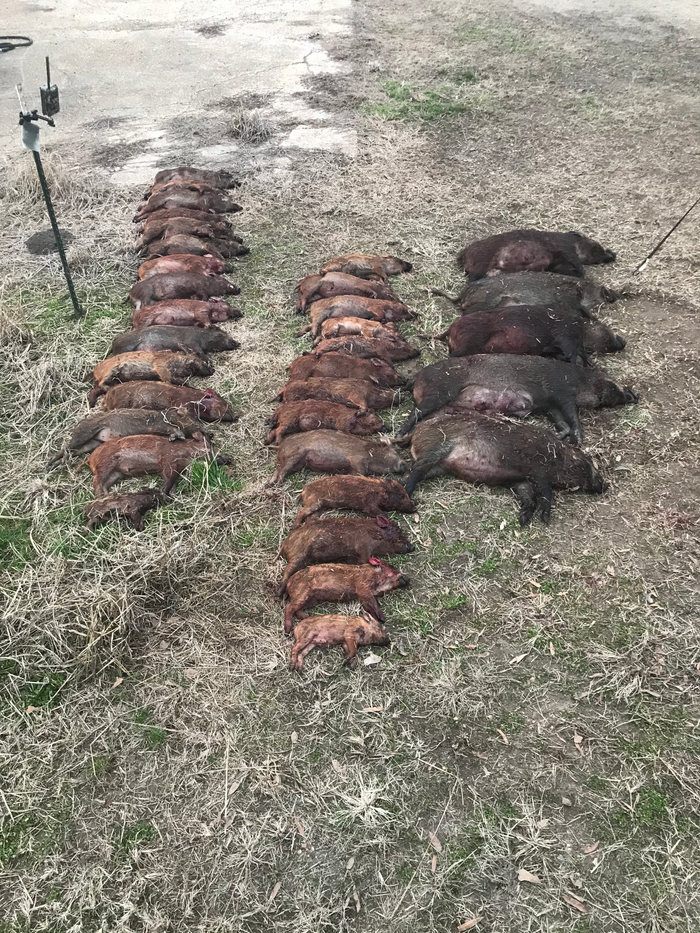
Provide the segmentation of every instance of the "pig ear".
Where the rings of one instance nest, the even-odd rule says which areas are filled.
[[[386,517],[382,516],[377,516],[376,521],[379,527],[385,528],[390,526],[390,522]]]
[[[368,562],[373,566],[381,566],[382,562],[378,559],[374,557],[370,557]]]
[[[207,389],[204,393],[203,398],[214,398],[214,394],[213,390],[209,389]]]

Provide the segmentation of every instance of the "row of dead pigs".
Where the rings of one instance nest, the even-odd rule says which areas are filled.
[[[510,486],[520,503],[520,522],[525,525],[537,510],[549,522],[553,488],[571,488],[599,494],[606,486],[594,463],[579,448],[583,438],[578,409],[627,404],[639,399],[634,389],[618,386],[605,372],[590,365],[590,354],[620,351],[626,345],[592,311],[618,295],[582,277],[584,264],[613,261],[614,254],[581,235],[515,231],[469,245],[458,257],[471,282],[453,302],[463,313],[441,337],[449,342],[450,358],[423,368],[412,381],[414,407],[393,445],[366,439],[385,430],[377,411],[392,406],[398,388],[406,382],[392,364],[416,357],[420,352],[401,338],[395,323],[416,317],[390,290],[387,276],[410,270],[411,265],[393,257],[358,254],[337,257],[299,283],[296,310],[309,313],[309,324],[299,332],[312,334],[313,349],[290,364],[290,379],[278,395],[282,403],[271,418],[267,444],[277,444],[277,468],[271,482],[280,484],[288,474],[303,469],[336,475],[309,483],[302,492],[303,507],[279,553],[288,560],[278,595],[288,595],[284,629],[289,632],[298,617],[291,666],[301,669],[305,655],[316,646],[343,645],[348,661],[354,661],[358,645],[388,643],[376,596],[408,583],[407,577],[377,558],[414,550],[398,526],[387,518],[386,511],[415,511],[410,497],[419,481],[448,471],[465,481]],[[359,599],[366,617],[337,615],[303,617],[313,604]],[[551,419],[557,434],[539,426],[508,420],[503,415],[521,418],[542,413]],[[317,518],[330,509],[362,511],[371,518]],[[412,469],[399,455],[394,445],[411,445]],[[411,472],[403,483],[371,475]]]
[[[102,407],[76,425],[63,456],[69,452],[91,454],[87,461],[92,471],[95,500],[84,506],[89,528],[120,516],[142,531],[145,513],[168,501],[188,463],[201,458],[222,465],[230,461],[214,451],[211,434],[203,429],[203,422],[231,422],[238,418],[214,390],[193,388],[185,383],[191,376],[209,376],[215,373],[208,354],[236,349],[239,344],[215,324],[240,318],[241,312],[231,307],[221,296],[237,295],[240,289],[220,275],[231,270],[225,259],[249,252],[223,215],[241,210],[224,192],[237,184],[227,173],[180,167],[159,172],[134,220],[143,226],[136,248],[143,260],[138,269],[138,280],[128,295],[133,308],[132,329],[114,339],[108,358],[95,367],[89,405]],[[163,481],[162,491],[145,487],[140,492],[108,493],[119,480],[158,473]]]

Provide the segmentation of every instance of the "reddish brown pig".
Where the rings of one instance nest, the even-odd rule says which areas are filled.
[[[390,445],[373,442],[360,437],[329,430],[316,430],[284,438],[278,449],[276,470],[268,485],[281,484],[288,475],[303,469],[323,473],[374,474],[407,472],[408,467]]]
[[[347,254],[330,259],[320,270],[321,275],[330,272],[339,272],[362,278],[370,279],[374,277],[386,282],[388,276],[412,271],[412,263],[384,254],[380,255],[362,254]]]
[[[373,383],[351,378],[345,379],[336,379],[312,377],[303,381],[289,381],[282,389],[277,398],[285,402],[294,402],[309,399],[323,400],[351,406],[361,409],[370,409],[379,410],[391,407],[395,399],[394,390],[378,387]]]
[[[231,213],[241,211],[241,206],[232,201],[222,193],[214,190],[208,191],[202,191],[194,187],[178,187],[176,188],[163,190],[149,197],[139,210],[137,220],[148,214],[166,208],[187,208],[202,211],[214,211],[218,213]]]
[[[390,364],[376,357],[366,359],[344,353],[331,353],[320,356],[308,355],[297,357],[289,367],[290,381],[302,381],[313,377],[320,378],[352,378],[370,382],[383,387],[394,387],[403,385],[406,381]]]
[[[265,442],[267,444],[279,444],[283,438],[289,435],[321,429],[333,430],[354,435],[370,435],[384,430],[382,419],[371,411],[359,411],[337,403],[312,399],[294,402],[287,402],[279,406],[267,422],[272,428]]]
[[[161,351],[166,350],[175,350],[196,353],[203,357],[209,353],[235,350],[241,345],[224,331],[213,325],[206,328],[183,327],[171,325],[156,325],[128,331],[113,340],[109,357],[129,352],[143,350]]]
[[[84,512],[88,520],[88,530],[92,530],[96,526],[111,520],[115,520],[121,517],[125,519],[138,531],[144,531],[144,518],[147,513],[168,501],[168,497],[164,496],[160,491],[144,487],[140,492],[134,493],[112,494],[88,503],[84,508]]]
[[[508,306],[502,309],[472,313],[458,318],[439,339],[446,339],[452,356],[465,356],[488,353],[548,356],[553,356],[569,362],[586,362],[586,356],[583,344],[584,319],[579,312],[554,311],[544,306]]]
[[[195,256],[187,254],[170,254],[172,255],[152,259],[142,263],[137,270],[138,279],[142,280],[156,274],[168,272],[184,272],[207,275],[220,274],[231,271],[232,267],[227,263],[211,255]]]
[[[228,258],[245,256],[250,252],[249,248],[234,238],[216,238],[200,237],[184,234],[169,234],[168,236],[151,242],[139,251],[142,256],[146,260],[173,255],[188,255],[199,256],[210,255],[217,259],[222,261]]]
[[[175,219],[186,218],[192,219],[204,222],[213,221],[223,224],[229,228],[232,226],[230,222],[225,220],[224,216],[213,211],[209,211],[183,208],[165,208],[143,216],[137,222],[141,224],[161,222]]]
[[[309,275],[300,282],[296,290],[296,308],[301,314],[312,302],[322,299],[334,297],[340,295],[358,295],[370,298],[394,301],[398,300],[389,287],[381,282],[368,280],[338,272],[330,272],[323,275],[317,274]]]
[[[380,622],[370,617],[335,615],[311,616],[300,622],[296,627],[294,633],[295,643],[290,654],[290,667],[298,671],[302,671],[305,657],[315,648],[324,648],[338,646],[343,647],[348,666],[355,667],[358,646],[374,645],[385,646],[389,644],[389,639]]]
[[[110,440],[98,447],[91,455],[88,462],[94,476],[93,481],[94,494],[97,498],[105,496],[111,487],[122,479],[158,473],[163,480],[163,493],[168,495],[175,489],[182,473],[193,459],[214,459],[220,463],[227,462],[227,458],[214,458],[208,440],[198,431],[190,439],[182,441],[172,441],[166,438],[148,435],[139,435]]]
[[[324,602],[359,601],[366,612],[383,623],[385,618],[375,597],[399,588],[409,586],[410,580],[393,567],[372,556],[366,565],[356,566],[341,564],[321,564],[300,570],[290,578],[287,584],[287,591],[290,601],[285,610],[284,630],[288,634],[292,629],[294,618],[303,618],[308,614],[304,611]]]
[[[105,393],[110,386],[124,382],[148,380],[159,380],[164,383],[183,384],[190,376],[213,376],[214,369],[209,362],[196,354],[178,353],[167,351],[139,351],[112,357],[97,365],[93,371],[94,387],[89,394],[88,398],[91,408],[95,404],[98,398]]]
[[[240,293],[240,288],[222,277],[214,275],[199,275],[187,273],[165,273],[155,275],[134,285],[129,294],[129,299],[136,311],[145,305],[150,305],[163,300],[185,298],[203,300],[225,295],[236,295]]]
[[[186,409],[189,413],[205,422],[233,422],[239,419],[222,397],[212,390],[194,389],[187,386],[175,386],[163,382],[131,381],[110,388],[104,396],[103,405],[105,410],[124,408],[163,411]]]
[[[405,305],[397,301],[387,301],[376,299],[371,299],[360,296],[343,295],[335,298],[325,299],[313,303],[309,309],[309,324],[299,330],[297,336],[310,332],[315,337],[319,335],[321,327],[326,320],[333,318],[344,318],[351,317],[380,322],[393,322],[415,318],[412,311]]]
[[[331,338],[343,336],[353,336],[357,335],[363,337],[393,340],[400,336],[395,324],[391,323],[385,324],[360,318],[348,317],[334,318],[324,321],[321,327],[321,336],[316,338],[316,343],[325,338]]]
[[[371,517],[386,516],[386,512],[397,511],[408,513],[415,512],[415,507],[402,484],[393,479],[344,475],[323,477],[308,483],[301,492],[303,507],[297,514],[292,529],[300,527],[308,518],[333,510],[353,510],[363,512]]]
[[[158,325],[187,326],[200,326],[205,327],[215,323],[219,323],[240,318],[243,314],[240,310],[233,308],[220,298],[213,298],[207,301],[203,301],[188,299],[177,299],[158,302],[152,305],[147,305],[132,313],[132,325],[134,329]]]
[[[218,239],[242,241],[231,232],[230,223],[222,219],[217,214],[212,214],[205,222],[189,217],[162,217],[158,219],[147,217],[139,240],[136,245],[136,249],[142,249],[154,241],[170,238],[179,235],[191,236],[208,239]]]
[[[595,241],[576,232],[563,233],[528,229],[511,231],[473,242],[465,247],[458,255],[458,262],[472,281],[501,272],[544,271],[573,276],[583,277],[585,265],[611,262],[616,259],[615,253],[603,247]]]
[[[175,168],[160,170],[155,177],[155,184],[169,181],[178,178],[186,178],[195,182],[203,182],[218,188],[227,189],[240,187],[240,181],[236,180],[228,171],[222,170],[215,171],[186,166],[180,166]]]
[[[96,413],[80,421],[74,429],[67,446],[69,450],[75,453],[89,453],[108,440],[133,435],[144,435],[149,434],[165,436],[173,440],[183,440],[201,430],[201,424],[189,415],[185,409],[170,409],[168,412],[142,409],[114,409]]]
[[[367,359],[377,357],[387,362],[398,362],[414,358],[420,355],[421,351],[400,339],[390,340],[375,338],[349,337],[340,337],[322,340],[312,351],[317,356],[326,353],[342,353]]]
[[[329,518],[307,523],[290,534],[283,543],[278,554],[288,561],[278,591],[278,596],[283,596],[290,578],[301,569],[311,565],[342,561],[354,564],[366,564],[371,557],[392,555],[412,552],[415,548],[405,537],[398,525],[382,517],[372,518]]]
[[[413,431],[411,451],[415,464],[404,486],[410,496],[420,481],[446,473],[450,473],[467,482],[510,486],[521,505],[519,518],[521,525],[527,524],[538,508],[545,524],[550,520],[553,489],[579,489],[591,493],[602,493],[607,486],[590,459],[580,450],[553,437],[550,431],[535,425],[516,423],[471,411],[456,415],[442,415],[423,422]]]

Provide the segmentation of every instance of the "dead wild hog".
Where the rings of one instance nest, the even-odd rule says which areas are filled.
[[[407,471],[407,465],[390,445],[373,442],[360,437],[329,430],[316,430],[294,435],[282,440],[278,448],[276,470],[267,485],[280,485],[289,474],[305,469],[313,472],[358,474],[362,475],[388,473],[402,473]]]
[[[132,352],[109,358],[96,366],[93,371],[94,386],[87,399],[92,408],[100,396],[104,394],[109,387],[118,383],[133,381],[156,380],[166,383],[183,384],[190,376],[211,376],[215,371],[210,363],[194,353],[178,353],[167,351],[147,351]]]
[[[583,278],[585,265],[607,263],[615,261],[615,253],[603,247],[595,241],[576,232],[563,233],[525,229],[511,231],[469,243],[458,255],[458,262],[471,281],[502,272],[512,273],[525,271],[540,272],[544,271]]]
[[[117,385],[109,389],[103,397],[103,406],[105,410],[124,409],[147,409],[157,411],[165,411],[185,409],[193,416],[205,422],[234,422],[239,418],[220,395],[210,389],[196,389],[185,386],[176,386],[162,382],[152,381],[133,381]]]
[[[321,334],[315,340],[319,343],[321,339],[357,335],[363,337],[393,340],[401,337],[394,323],[382,323],[361,318],[344,317],[326,320],[321,326]]]
[[[285,610],[284,630],[288,635],[292,629],[294,618],[305,618],[307,610],[323,602],[359,601],[366,612],[381,622],[386,620],[375,597],[396,589],[409,586],[409,578],[393,567],[372,556],[367,564],[358,566],[342,564],[322,564],[309,567],[299,571],[290,578],[287,584],[287,591],[290,601]]]
[[[171,217],[160,211],[153,215],[149,215],[146,219],[139,239],[136,244],[136,249],[141,251],[156,241],[168,239],[177,236],[189,236],[202,239],[215,240],[219,239],[237,241],[240,245],[243,241],[232,232],[230,223],[220,215],[210,214],[205,221],[186,216]]]
[[[544,522],[549,523],[553,489],[579,489],[591,493],[602,493],[606,487],[602,477],[588,457],[580,450],[554,438],[550,431],[534,425],[514,423],[498,418],[473,412],[465,412],[459,415],[442,415],[421,423],[412,434],[411,453],[415,463],[404,485],[410,496],[418,483],[425,479],[449,473],[467,482],[510,486],[521,505],[519,519],[522,526],[529,522],[537,508]]]
[[[169,501],[167,497],[157,490],[144,487],[140,492],[134,493],[112,494],[88,503],[84,507],[84,512],[88,520],[88,530],[108,521],[124,518],[138,531],[144,531],[144,518],[148,512]]]
[[[186,298],[204,300],[223,295],[236,295],[240,293],[239,288],[222,277],[213,275],[199,275],[187,273],[165,273],[152,276],[134,285],[129,294],[129,299],[136,311],[144,305],[151,305],[159,301],[169,299]]]
[[[209,275],[220,274],[231,271],[231,265],[211,255],[204,255],[200,256],[185,254],[172,254],[167,256],[151,259],[141,264],[137,271],[138,280],[142,280],[156,274],[171,272],[182,272]]]
[[[139,249],[139,254],[146,260],[180,254],[185,255],[201,256],[210,255],[221,261],[232,258],[245,256],[250,252],[249,248],[236,238],[204,237],[198,237],[190,234],[174,233],[169,228],[164,236],[150,242]]]
[[[395,399],[395,391],[379,387],[373,383],[354,378],[336,379],[312,377],[303,381],[288,381],[276,398],[285,402],[301,401],[308,399],[325,400],[358,408],[379,410],[391,407]]]
[[[290,654],[290,667],[298,671],[302,671],[305,657],[315,648],[324,648],[338,646],[343,647],[346,658],[346,664],[351,667],[355,667],[358,646],[374,645],[385,646],[389,644],[389,639],[380,622],[370,617],[339,615],[310,616],[296,626],[294,633],[295,643]]]
[[[137,221],[152,212],[166,208],[183,208],[195,209],[199,211],[213,211],[219,213],[230,213],[242,211],[242,207],[228,198],[221,192],[213,190],[205,191],[194,187],[187,187],[165,188],[149,197],[147,201],[141,206],[136,216]]]
[[[147,223],[157,223],[174,219],[187,218],[204,222],[212,221],[223,224],[230,229],[232,224],[221,215],[213,211],[176,207],[177,208],[166,208],[155,211],[144,216],[138,219],[134,218],[134,222],[144,225]]]
[[[320,270],[320,274],[325,274],[329,272],[339,272],[361,278],[376,278],[386,282],[388,276],[396,275],[406,272],[410,272],[413,268],[411,263],[385,254],[380,255],[362,254],[347,254],[330,259]]]
[[[144,435],[149,434],[165,436],[173,440],[183,440],[201,430],[201,424],[187,413],[186,409],[163,411],[127,408],[99,412],[89,416],[78,423],[74,429],[67,446],[69,450],[75,453],[89,453],[108,440],[134,435]]]
[[[290,381],[303,381],[313,377],[343,379],[352,378],[373,383],[382,387],[394,387],[403,385],[406,381],[391,365],[377,357],[363,358],[344,353],[330,353],[319,356],[307,355],[296,358],[289,367]]]
[[[419,356],[421,351],[400,339],[389,340],[376,338],[348,337],[340,337],[322,340],[311,352],[317,357],[325,353],[344,353],[348,355],[366,359],[376,357],[390,363],[404,361]]]
[[[405,305],[397,301],[387,301],[376,299],[371,299],[360,296],[343,295],[334,298],[324,299],[313,303],[309,309],[309,324],[303,327],[297,332],[297,337],[309,332],[315,337],[319,336],[323,323],[332,318],[360,318],[381,323],[402,321],[415,318],[415,314]]]
[[[201,169],[188,166],[180,166],[175,168],[160,170],[156,175],[154,181],[158,184],[178,178],[183,178],[198,182],[203,182],[218,188],[227,189],[240,187],[241,183],[225,170],[214,171]]]
[[[372,517],[380,516],[385,518],[387,512],[396,511],[407,513],[415,513],[415,507],[402,484],[398,480],[383,478],[375,478],[353,475],[322,477],[307,484],[301,492],[303,507],[298,513],[293,524],[293,530],[301,526],[308,518],[333,510],[353,510],[363,512]]]
[[[227,462],[227,458],[213,456],[210,444],[202,433],[197,432],[190,439],[182,441],[171,441],[166,438],[149,435],[139,435],[109,440],[93,451],[88,462],[93,474],[93,487],[96,498],[102,497],[121,479],[158,473],[163,481],[163,493],[169,495],[176,487],[181,474],[193,459],[214,459],[219,463]]]
[[[478,312],[460,317],[438,338],[447,340],[451,356],[466,356],[489,353],[548,356],[554,356],[572,363],[587,363],[583,342],[584,320],[580,313],[561,310],[555,312],[544,306],[508,306],[502,309]]]
[[[577,408],[609,407],[638,401],[638,396],[631,388],[617,386],[603,370],[572,366],[567,363],[543,357],[492,354],[452,358],[428,366],[416,375],[413,388],[415,407],[397,433],[399,437],[408,434],[419,421],[446,408],[505,414],[518,417],[526,417],[531,414],[545,414],[555,424],[559,438],[568,437],[578,443],[582,443],[582,432]]]
[[[279,444],[283,438],[289,435],[321,429],[338,431],[343,433],[363,436],[385,431],[381,418],[372,412],[348,408],[345,404],[341,404],[313,399],[293,402],[286,402],[279,406],[267,422],[272,428],[264,444]]]
[[[568,276],[545,272],[524,272],[515,273],[501,273],[468,283],[455,299],[442,292],[435,292],[446,297],[464,313],[492,309],[509,305],[545,305],[552,308],[562,308],[587,313],[606,303],[612,303],[620,297],[618,293],[585,278],[581,280]]]
[[[300,570],[310,565],[344,561],[353,564],[366,564],[371,558],[412,552],[415,548],[405,537],[398,525],[382,517],[372,518],[330,518],[309,522],[291,533],[284,541],[278,554],[288,561],[278,591],[280,597],[285,594],[288,580]]]
[[[143,306],[139,310],[132,313],[132,328],[137,329],[156,325],[189,326],[208,326],[214,323],[220,323],[241,318],[242,314],[240,310],[233,308],[220,298],[213,298],[206,301],[187,299],[178,299],[162,301],[152,305]]]
[[[185,327],[170,325],[154,325],[127,332],[114,339],[109,356],[113,357],[124,353],[138,351],[161,351],[166,350],[197,354],[203,357],[209,353],[234,350],[240,346],[238,342],[232,338],[224,331],[213,325],[207,328]]]
[[[375,299],[380,299],[394,301],[399,301],[389,287],[382,282],[376,281],[371,281],[339,272],[331,272],[324,274],[313,274],[306,277],[300,282],[295,291],[297,312],[303,313],[310,304],[315,301],[340,295],[357,295]]]
[[[610,353],[622,351],[626,345],[626,339],[612,331],[610,327],[592,314],[590,320],[584,320],[583,341],[584,348],[587,353]]]

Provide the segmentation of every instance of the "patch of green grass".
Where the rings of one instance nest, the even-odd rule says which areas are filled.
[[[416,88],[403,81],[389,80],[383,83],[382,89],[389,100],[389,103],[373,103],[363,106],[363,112],[371,116],[378,116],[388,121],[415,120],[428,122],[448,116],[453,116],[485,107],[487,95],[464,97],[460,95],[459,88],[473,82],[463,80],[450,84],[444,84],[434,89],[428,88]]]
[[[474,571],[477,575],[486,577],[494,573],[498,568],[501,562],[500,556],[493,556],[488,558],[476,567]]]
[[[0,866],[7,867],[24,849],[25,843],[29,836],[33,826],[33,821],[31,815],[25,815],[15,820],[5,819],[0,826]]]
[[[648,828],[657,828],[666,818],[668,813],[669,797],[651,785],[646,785],[639,789],[639,798],[634,810],[635,819],[639,825]]]
[[[0,569],[17,569],[27,564],[36,554],[29,534],[30,528],[30,522],[22,519],[0,519]]]
[[[155,828],[151,823],[145,820],[140,820],[135,823],[121,828],[115,839],[115,847],[118,853],[123,854],[127,854],[134,848],[148,842],[152,841],[157,835]]]
[[[240,478],[233,478],[228,475],[226,467],[220,466],[213,462],[197,460],[192,463],[189,480],[192,487],[198,490],[209,492],[215,489],[225,489],[233,491],[239,491],[244,488],[245,482]]]
[[[143,707],[136,711],[133,722],[140,727],[139,731],[148,747],[153,750],[158,748],[167,740],[167,734],[166,730],[154,724],[151,711],[147,707]]]
[[[469,603],[469,597],[465,594],[445,594],[440,597],[440,602],[443,609],[448,610],[457,608]]]
[[[473,69],[465,67],[457,68],[444,68],[438,69],[438,75],[447,79],[457,85],[472,84],[478,82],[479,78]]]
[[[67,678],[65,674],[56,672],[48,672],[43,675],[35,675],[35,679],[28,679],[20,690],[20,697],[27,707],[31,706],[38,707],[49,707],[53,705]]]
[[[525,37],[515,29],[486,25],[469,24],[459,29],[458,36],[462,41],[485,42],[492,46],[497,46],[511,52],[531,54],[537,51],[537,45]]]
[[[507,734],[517,734],[521,732],[525,725],[525,720],[517,712],[511,711],[506,711],[499,716],[499,728]]]

